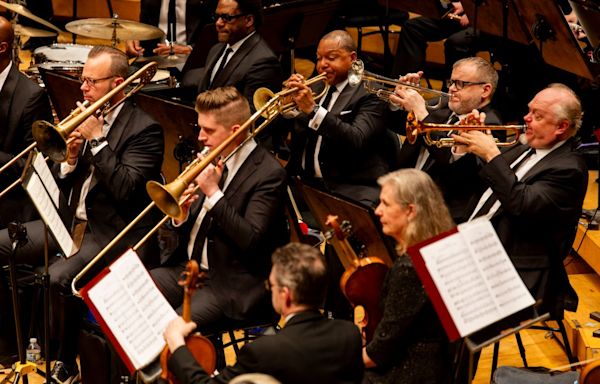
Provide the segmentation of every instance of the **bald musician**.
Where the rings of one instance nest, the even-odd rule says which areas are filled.
[[[33,142],[31,128],[34,121],[39,120],[52,121],[52,115],[48,98],[45,90],[23,75],[11,60],[14,36],[12,25],[6,18],[0,16],[0,167],[5,164]],[[35,217],[34,208],[21,188],[16,188],[14,191],[0,200],[0,229],[6,228],[9,222],[16,220],[27,221]],[[9,168],[0,175],[0,190],[3,190],[19,177],[23,169],[26,158],[25,156],[19,163]]]

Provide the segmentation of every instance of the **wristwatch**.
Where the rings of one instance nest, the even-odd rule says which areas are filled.
[[[91,148],[95,148],[97,147],[103,142],[107,140],[106,137],[102,136],[100,137],[91,139],[90,142],[90,144]]]
[[[314,117],[319,110],[320,109],[320,105],[318,104],[316,104],[313,108],[312,112],[309,115],[311,119]]]

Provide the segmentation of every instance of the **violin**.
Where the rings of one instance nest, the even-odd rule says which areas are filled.
[[[332,228],[333,233],[325,234],[329,241],[336,241],[336,249],[345,271],[340,280],[340,288],[353,307],[362,307],[364,311],[364,317],[357,323],[364,332],[367,343],[371,341],[377,326],[383,315],[380,305],[381,288],[389,267],[383,260],[377,257],[358,255],[349,242],[348,237],[351,230],[350,222],[344,221],[340,226],[337,216],[329,215],[325,223]]]
[[[197,333],[188,336],[186,339],[186,346],[190,351],[198,363],[207,373],[212,374],[216,366],[216,351],[214,346],[209,339]],[[187,322],[191,322],[191,297],[193,293],[200,285],[200,279],[203,274],[200,274],[198,264],[195,260],[189,260],[178,284],[184,288],[183,309],[182,318]],[[169,372],[167,363],[171,353],[166,345],[160,356],[161,369],[162,368],[161,378],[165,380],[170,384],[178,384],[179,382],[171,371]]]

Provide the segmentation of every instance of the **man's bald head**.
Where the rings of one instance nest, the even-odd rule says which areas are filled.
[[[9,59],[11,54],[12,44],[14,38],[14,34],[13,30],[12,25],[6,18],[0,16],[0,60]]]

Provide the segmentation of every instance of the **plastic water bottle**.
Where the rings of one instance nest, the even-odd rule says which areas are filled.
[[[26,350],[26,360],[37,364],[41,359],[41,348],[39,344],[37,343],[37,339],[35,338],[30,338],[29,343]]]

